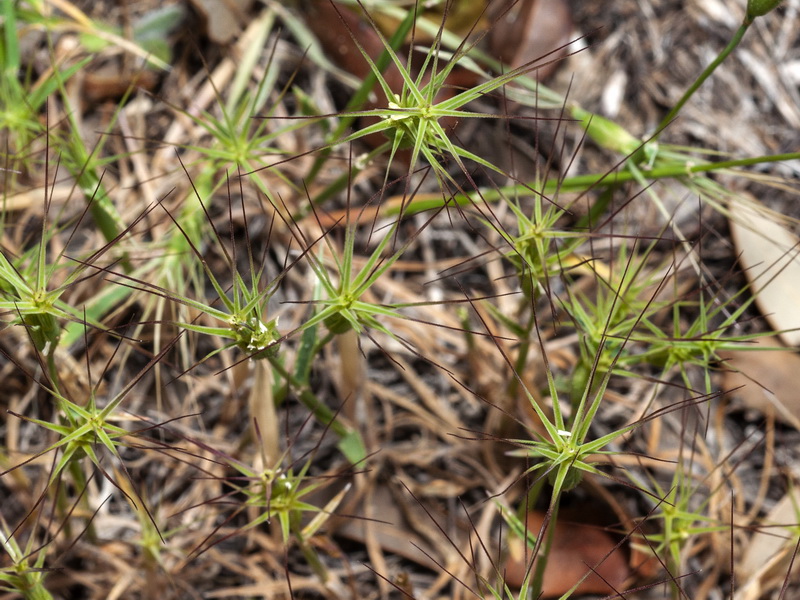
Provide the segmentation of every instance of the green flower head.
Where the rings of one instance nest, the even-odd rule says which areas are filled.
[[[770,12],[780,4],[782,0],[748,0],[746,18],[746,22],[751,22],[756,18],[764,15]]]

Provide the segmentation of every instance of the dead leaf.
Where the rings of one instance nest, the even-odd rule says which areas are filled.
[[[543,582],[542,597],[555,597],[564,595],[588,573],[575,590],[573,594],[615,594],[619,592],[630,575],[624,552],[616,548],[616,543],[612,536],[598,527],[572,521],[566,514],[556,522],[553,542],[548,559]],[[505,566],[506,582],[513,587],[520,587],[526,573],[524,542],[516,537],[511,543],[510,557]],[[528,513],[527,529],[538,535],[544,519],[544,513],[536,511]]]
[[[83,90],[86,101],[91,105],[107,101],[117,101],[133,89],[142,89],[152,92],[160,79],[159,74],[151,70],[144,70],[132,74],[126,73],[113,64],[109,64],[109,68],[85,73],[83,81]]]
[[[447,12],[445,25],[447,30],[461,37],[480,32],[486,28],[485,16],[486,0],[456,0],[451,2],[425,6],[421,13],[421,18],[426,20],[436,28],[440,25],[445,12]],[[384,14],[376,11],[373,17],[385,36],[389,36],[394,33],[400,23],[399,19]],[[433,40],[433,34],[421,27],[417,27],[414,32],[413,39],[415,44],[431,44]],[[412,37],[410,32],[405,43],[411,43]]]
[[[563,0],[524,0],[517,3],[506,13],[501,16],[490,33],[490,46],[493,54],[510,67],[515,68],[549,55],[541,61],[547,62],[566,53],[566,49],[557,50],[570,42],[572,28],[571,13],[567,2]],[[558,61],[533,72],[536,79],[545,79],[558,67]]]
[[[797,537],[796,531],[800,507],[800,490],[794,489],[792,493],[785,495],[775,506],[765,520],[765,527],[755,532],[748,543],[741,561],[737,568],[737,578],[744,583],[738,587],[735,600],[748,600],[765,597],[773,590],[779,588],[787,577],[787,573],[793,560]],[[792,577],[796,577],[799,564],[795,559],[792,568]]]
[[[751,284],[756,303],[759,309],[779,335],[786,346],[800,347],[800,266],[800,239],[773,218],[767,215],[763,206],[753,198],[749,203],[737,203],[731,207],[730,224],[732,237],[739,255],[739,260]]]
[[[359,45],[373,61],[383,53],[384,47],[377,33],[354,12],[343,6],[334,5],[327,0],[312,0],[306,9],[306,23],[317,37],[327,56],[338,66],[360,79],[366,78],[371,72],[370,66],[360,53]],[[391,89],[398,91],[402,88],[403,80],[395,65],[391,64],[382,75]],[[401,52],[397,57],[404,63],[404,56]]]
[[[191,0],[191,3],[199,13],[205,25],[208,36],[214,43],[225,44],[232,42],[235,36],[240,33],[248,21],[248,15],[254,0]]]
[[[800,386],[800,355],[792,351],[764,350],[758,349],[781,346],[776,338],[762,338],[753,343],[753,350],[744,350],[720,352],[720,356],[730,370],[725,373],[722,384],[723,390],[740,400],[747,408],[756,410],[764,414],[773,413],[780,422],[793,426],[800,431],[800,396],[797,391]]]

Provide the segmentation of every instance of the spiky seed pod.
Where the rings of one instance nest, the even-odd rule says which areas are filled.
[[[330,315],[323,321],[330,332],[336,335],[340,335],[352,329],[352,324],[341,313],[337,312]]]
[[[276,356],[280,346],[277,342],[280,338],[277,328],[277,318],[265,324],[260,318],[254,316],[245,321],[236,320],[232,324],[232,328],[237,333],[236,344],[242,351],[248,353],[252,359],[262,359]]]
[[[751,22],[756,18],[764,15],[770,12],[780,4],[782,0],[748,0],[746,16],[746,21]]]

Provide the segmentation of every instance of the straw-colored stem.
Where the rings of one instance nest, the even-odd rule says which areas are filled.
[[[364,359],[359,347],[358,334],[353,328],[336,337],[336,344],[339,356],[340,368],[340,379],[339,383],[341,399],[344,403],[343,412],[350,422],[356,424],[362,420],[363,394],[365,379],[365,368]]]
[[[273,394],[273,385],[272,368],[268,360],[253,360],[254,376],[253,384],[249,397],[249,403],[250,413],[254,430],[254,438],[260,446],[260,452],[264,463],[263,468],[272,468],[278,459],[280,451],[279,446],[279,426]]]

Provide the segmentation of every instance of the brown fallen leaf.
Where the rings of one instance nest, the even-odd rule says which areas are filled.
[[[360,79],[366,78],[371,72],[370,66],[359,51],[359,45],[370,58],[374,61],[383,53],[384,47],[377,33],[353,11],[342,5],[333,5],[327,0],[311,0],[305,5],[304,14],[306,23],[317,37],[328,57],[338,66]],[[395,65],[391,63],[382,75],[391,89],[399,92],[403,84],[403,80]],[[401,62],[405,64],[405,56],[402,52],[397,54]]]
[[[570,591],[575,584],[581,581],[573,594],[615,594],[619,592],[630,575],[626,558],[623,551],[615,548],[617,543],[612,536],[598,527],[572,521],[565,514],[556,522],[553,542],[543,580],[542,597],[559,597]],[[506,583],[510,586],[519,588],[526,574],[524,541],[514,537],[510,543],[510,556],[505,566]],[[528,529],[538,535],[544,519],[544,512],[528,512],[527,523]]]
[[[773,218],[767,215],[763,206],[753,198],[746,202],[740,202],[731,206],[729,219],[732,237],[738,253],[740,262],[751,284],[756,304],[786,346],[800,347],[800,277],[800,239]]]
[[[445,26],[448,30],[460,37],[483,31],[487,25],[485,15],[487,0],[455,0],[451,2],[435,4],[431,6],[424,6],[421,12],[421,18],[427,20],[434,28],[438,28],[446,10],[447,14]],[[376,11],[373,17],[385,36],[390,36],[396,29],[401,21],[397,19]],[[415,44],[429,44],[433,42],[433,35],[423,27],[417,27],[414,32],[413,38]],[[413,36],[409,33],[406,42],[411,43]]]
[[[501,15],[490,32],[490,48],[494,56],[513,69],[549,55],[543,62],[565,55],[567,49],[561,48],[570,42],[573,27],[569,5],[565,0],[523,0],[514,5],[507,13]],[[554,62],[532,72],[537,79],[546,79],[558,66],[558,62]]]
[[[742,402],[746,408],[753,409],[765,414],[773,413],[780,422],[791,425],[800,430],[800,364],[800,355],[792,351],[768,350],[762,349],[780,347],[780,343],[775,337],[761,338],[753,343],[753,350],[744,350],[720,352],[720,356],[729,370],[724,375],[722,386],[724,391]]]
[[[152,92],[160,79],[160,74],[150,70],[144,70],[134,73],[128,73],[120,69],[113,68],[85,73],[83,80],[83,90],[85,99],[91,106],[106,101],[117,101],[133,89],[142,89]]]

